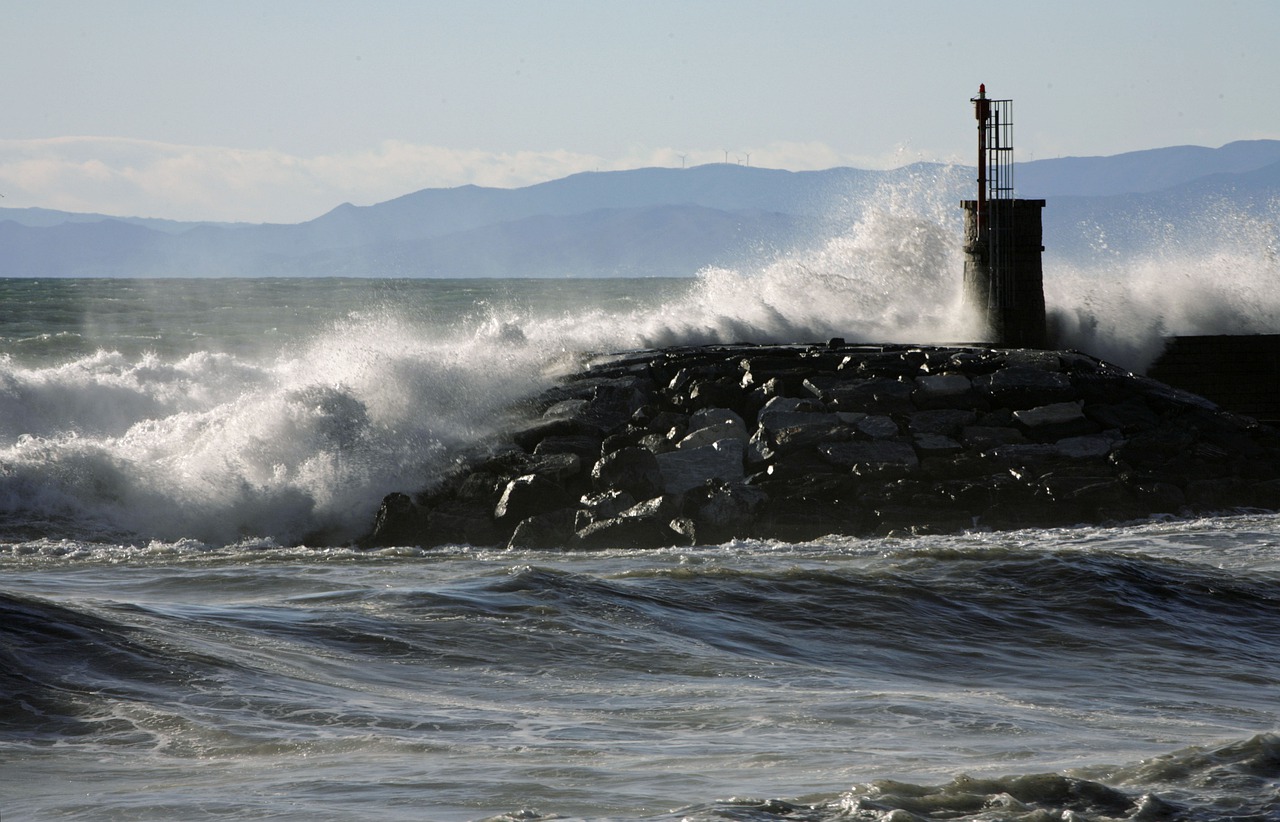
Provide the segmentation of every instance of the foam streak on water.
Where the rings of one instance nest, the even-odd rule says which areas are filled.
[[[342,546],[365,529],[383,493],[433,484],[460,455],[490,446],[514,404],[599,352],[695,342],[958,341],[980,335],[960,309],[957,192],[922,177],[915,187],[883,193],[820,243],[740,270],[710,269],[693,278],[637,281],[396,281],[390,280],[0,281],[0,815],[5,819],[581,819],[914,822],[925,820],[1268,820],[1280,817],[1280,553],[1280,522],[1272,515],[899,540],[830,538],[803,545],[757,542],[651,552],[507,552],[468,546],[359,552]],[[1046,288],[1064,343],[1135,366],[1151,356],[1160,334],[1276,329],[1274,223],[1226,219],[1196,247],[1078,261],[1046,259]]]
[[[511,404],[537,391],[593,353],[680,344],[812,340],[840,335],[863,339],[941,339],[965,335],[954,281],[955,250],[938,224],[904,207],[868,212],[845,234],[752,271],[707,270],[692,280],[630,281],[584,286],[575,283],[324,281],[8,282],[10,305],[26,307],[28,331],[10,336],[0,368],[0,509],[14,534],[175,540],[189,537],[218,545],[249,537],[341,543],[361,534],[386,492],[430,486],[465,449],[487,445]]]
[[[1136,817],[1140,807],[1166,803],[1194,819],[1223,820],[1280,803],[1280,759],[1274,691],[1280,683],[1280,570],[1273,555],[1280,529],[1274,516],[1142,526],[901,540],[826,540],[808,544],[740,543],[690,550],[574,554],[447,549],[425,552],[182,545],[135,549],[31,543],[0,556],[0,690],[10,701],[0,720],[6,815],[76,819],[254,818],[339,819],[358,813],[385,819],[467,820],[526,809],[592,819],[845,819],[866,819],[991,818],[1099,820]]]

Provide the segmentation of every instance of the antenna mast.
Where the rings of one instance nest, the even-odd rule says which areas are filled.
[[[992,343],[1020,347],[1040,347],[1046,344],[1046,333],[1041,264],[1042,240],[1041,213],[1045,200],[1015,200],[1012,129],[1012,100],[989,99],[982,83],[976,97],[971,98],[978,130],[977,199],[961,203],[966,210],[965,287],[968,303],[984,321]]]

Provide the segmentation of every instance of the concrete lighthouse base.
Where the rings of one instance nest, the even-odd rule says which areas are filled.
[[[1042,261],[1042,211],[1045,199],[997,199],[983,202],[985,231],[979,229],[977,200],[961,201],[965,212],[965,254],[964,283],[967,302],[986,323],[991,342],[1001,347],[1042,348],[1047,347]]]

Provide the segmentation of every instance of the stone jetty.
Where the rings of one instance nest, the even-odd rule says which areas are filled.
[[[869,345],[833,340],[815,345],[722,345],[654,350],[604,357],[521,407],[508,437],[463,464],[435,488],[386,496],[364,546],[465,544],[540,549],[588,549],[713,544],[736,538],[813,539],[828,535],[915,534],[1129,522],[1157,515],[1187,516],[1243,509],[1280,509],[1280,431],[1222,410],[1209,401],[1078,352],[955,346]]]

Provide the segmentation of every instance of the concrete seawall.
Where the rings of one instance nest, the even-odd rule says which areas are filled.
[[[1168,340],[1164,352],[1148,371],[1150,377],[1210,399],[1225,409],[1271,423],[1280,422],[1280,335],[1206,335],[1174,337]]]

